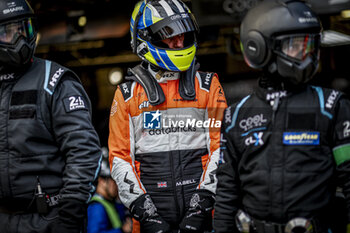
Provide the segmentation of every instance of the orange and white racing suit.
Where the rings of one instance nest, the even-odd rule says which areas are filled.
[[[124,83],[118,86],[112,103],[110,119],[109,155],[112,177],[117,182],[120,199],[127,208],[140,196],[146,193],[150,194],[160,216],[173,227],[177,227],[183,216],[194,191],[202,189],[215,193],[217,181],[215,174],[219,160],[220,128],[224,110],[227,106],[223,91],[216,74],[203,72],[196,72],[195,83],[196,98],[192,101],[184,100],[179,96],[179,79],[175,77],[165,78],[159,83],[165,95],[165,102],[154,107],[149,102],[144,88],[138,83],[134,81]],[[133,232],[139,232],[139,223],[134,220]]]

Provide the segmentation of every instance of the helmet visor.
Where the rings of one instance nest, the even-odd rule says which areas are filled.
[[[152,25],[145,29],[148,31],[148,35],[151,42],[155,42],[159,41],[179,35],[184,33],[198,31],[198,26],[192,14],[182,13],[184,14],[178,14],[171,16]]]
[[[277,39],[280,43],[280,52],[284,55],[293,59],[297,60],[302,61],[310,55],[317,54],[319,46],[320,36],[319,34],[305,34],[303,35],[295,35],[278,38]]]
[[[16,21],[0,24],[0,44],[14,44],[17,42],[18,38],[22,36],[29,40],[31,40],[34,36],[34,31],[33,22],[31,18],[26,18],[28,19],[24,19]]]

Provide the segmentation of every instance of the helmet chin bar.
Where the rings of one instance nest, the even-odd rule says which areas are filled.
[[[10,48],[1,48],[0,46],[0,62],[4,68],[17,68],[27,64],[30,62],[33,55],[35,46],[35,42],[30,44],[24,39],[20,39],[14,47]]]
[[[312,78],[316,72],[318,67],[318,59],[314,60],[310,57],[307,57],[303,62],[299,63],[291,61],[289,61],[281,56],[277,56],[276,61],[276,65],[278,74],[285,78],[286,80],[292,84],[297,85],[305,83],[312,79]]]

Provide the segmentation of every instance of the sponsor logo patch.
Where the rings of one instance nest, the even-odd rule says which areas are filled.
[[[211,84],[209,83],[210,81],[211,75],[212,74],[208,73],[205,78],[205,79],[204,83],[207,85]]]
[[[252,117],[249,117],[246,119],[241,120],[239,124],[240,128],[241,128],[246,131],[251,129],[255,127],[259,127],[263,125],[263,123],[266,123],[267,121],[263,114],[259,114]]]
[[[11,74],[1,74],[0,77],[0,81],[2,81],[14,79],[15,75],[14,77],[14,73],[9,73]]]
[[[273,106],[275,101],[275,99],[280,98],[286,97],[287,95],[287,91],[279,91],[277,92],[267,93],[266,98],[267,101],[270,101],[270,105]]]
[[[253,133],[253,135],[245,139],[245,143],[247,147],[248,146],[254,144],[254,146],[264,145],[264,143],[262,139],[263,135],[263,132],[256,132],[258,133]]]
[[[231,123],[232,119],[231,114],[231,106],[230,106],[226,109],[225,114],[225,123]]]
[[[286,97],[287,95],[287,91],[281,91],[277,92],[267,93],[266,98],[266,100],[273,100],[277,98],[277,97],[279,98]]]
[[[71,96],[64,99],[63,98],[64,105],[66,112],[70,112],[78,110],[83,110],[81,109],[87,110],[85,103],[82,96]]]
[[[127,85],[125,84],[127,83],[122,83],[121,85],[123,89],[124,93],[130,93],[130,92]]]
[[[193,184],[197,182],[193,179],[188,179],[190,180],[186,180],[178,181],[176,182],[176,186],[181,186],[191,184]]]
[[[149,101],[143,101],[139,106],[138,108],[141,109],[150,107],[149,106]]]
[[[283,144],[288,145],[319,145],[320,143],[320,133],[318,132],[284,132],[283,135]]]
[[[300,23],[314,23],[318,22],[317,18],[315,17],[313,17],[312,13],[309,11],[304,11],[303,14],[304,12],[304,17],[299,17],[298,20]]]
[[[5,15],[11,13],[20,11],[24,11],[24,10],[23,6],[19,6],[15,7],[11,7],[3,10],[3,14]],[[15,3],[14,5],[12,4],[13,5],[8,4],[8,6],[15,6]]]
[[[333,90],[327,100],[327,102],[325,106],[327,107],[325,108],[331,109],[333,106],[334,102],[336,99],[339,93],[338,91]]]
[[[59,68],[51,78],[49,83],[51,87],[54,87],[57,81],[60,76],[64,71],[62,68]]]
[[[145,112],[143,114],[144,123],[143,124],[144,129],[160,129],[161,127],[161,114],[158,109],[157,111]]]

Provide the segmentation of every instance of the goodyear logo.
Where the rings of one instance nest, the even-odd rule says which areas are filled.
[[[320,133],[318,132],[284,132],[283,135],[283,144],[288,145],[319,145],[320,143]]]

